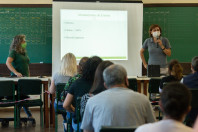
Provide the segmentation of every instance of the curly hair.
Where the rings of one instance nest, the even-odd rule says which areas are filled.
[[[21,47],[21,43],[24,41],[25,37],[25,35],[16,35],[13,39],[13,40],[10,47],[10,51],[13,50],[14,50],[18,53],[21,53],[23,54],[27,51],[25,49]]]
[[[183,68],[182,67],[177,60],[173,59],[175,60],[172,60],[170,61],[168,67],[170,76],[172,71],[173,72],[175,73],[175,75],[174,75],[177,80],[180,81],[182,79],[183,75]]]

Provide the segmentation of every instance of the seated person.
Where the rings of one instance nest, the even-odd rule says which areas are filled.
[[[76,102],[78,97],[82,97],[85,93],[88,93],[92,86],[96,69],[98,65],[102,62],[102,59],[96,56],[89,58],[85,64],[83,68],[82,75],[82,77],[74,82],[70,87],[67,95],[63,104],[63,107],[69,112],[75,112]],[[76,130],[76,128],[73,129]]]
[[[126,71],[123,66],[117,65],[111,65],[104,70],[103,74],[104,82],[104,86],[108,89],[90,98],[87,103],[86,106],[81,126],[81,130],[82,129],[87,132],[99,132],[102,126],[123,127],[137,127],[146,123],[156,122],[155,121],[155,119],[153,111],[150,103],[148,99],[145,95],[135,92],[126,87],[129,85]]]
[[[56,89],[57,84],[59,83],[63,83],[68,82],[69,78],[74,76],[77,72],[77,68],[76,57],[71,53],[66,53],[68,54],[64,55],[61,61],[61,64],[59,72],[58,72],[52,77],[51,84],[49,90],[51,94],[54,94]],[[57,102],[58,104],[58,109],[60,110],[64,110],[63,106],[63,102],[58,102],[57,101],[56,99],[54,103],[55,111],[57,106]],[[64,121],[65,124],[66,122],[66,114],[62,114]]]
[[[81,100],[81,104],[79,105],[81,105],[80,109],[81,117],[83,117],[84,112],[86,104],[89,98],[107,89],[104,86],[103,72],[105,68],[113,64],[111,61],[104,61],[100,63],[97,68],[96,71],[93,84],[92,87],[89,92],[82,96]]]
[[[178,82],[174,82],[167,84],[164,88],[161,94],[160,102],[159,102],[161,109],[164,113],[165,116],[164,116],[163,120],[160,121],[155,123],[151,123],[143,125],[138,128],[137,128],[135,132],[192,132],[192,128],[189,127],[184,125],[183,122],[187,113],[189,112],[191,107],[190,108],[191,98],[191,94],[188,88],[184,85]]]
[[[77,71],[78,73],[74,76],[70,78],[68,82],[67,81],[63,91],[60,96],[61,96],[61,100],[64,102],[65,99],[70,86],[72,86],[70,85],[78,79],[81,78],[82,74],[82,71],[86,61],[88,60],[88,57],[84,57],[80,59],[82,60],[79,61],[79,65],[77,67]]]
[[[180,81],[182,79],[183,75],[183,69],[177,60],[171,60],[168,66],[168,70],[169,76],[165,77],[163,77],[160,83],[159,91],[161,94],[164,85],[169,82],[178,81]]]
[[[188,88],[193,89],[198,89],[198,56],[196,56],[192,59],[191,66],[192,74],[189,75],[183,78],[184,79],[180,81],[184,83],[182,84],[185,84]],[[187,120],[188,119],[186,123],[187,125],[192,127],[195,121],[197,116],[198,116],[198,109],[194,108],[193,107],[187,116]]]

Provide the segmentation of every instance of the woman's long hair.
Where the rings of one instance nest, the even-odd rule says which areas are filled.
[[[16,35],[13,39],[13,40],[10,47],[10,51],[13,50],[14,50],[18,53],[24,54],[26,51],[27,50],[21,47],[21,43],[24,41],[25,37],[25,35]]]
[[[76,58],[72,53],[68,53],[64,55],[61,61],[60,74],[66,76],[75,76],[73,75],[77,74],[77,67]]]
[[[111,61],[104,61],[100,63],[97,68],[95,74],[94,81],[92,87],[90,91],[90,93],[94,94],[94,95],[99,93],[107,89],[104,87],[104,83],[103,74],[104,69],[113,64]]]
[[[182,67],[177,60],[171,60],[168,67],[169,68],[169,72],[170,76],[172,71],[174,73],[174,77],[179,81],[182,79],[183,75],[183,68]]]

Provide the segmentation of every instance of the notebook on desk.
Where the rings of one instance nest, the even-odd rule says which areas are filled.
[[[160,77],[160,65],[148,65],[147,72],[147,76],[150,77]]]

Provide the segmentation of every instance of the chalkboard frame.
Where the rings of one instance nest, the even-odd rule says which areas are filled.
[[[0,7],[17,7],[24,8],[22,7],[27,8],[32,8],[30,7],[34,8],[36,7],[39,8],[45,8],[43,7],[48,8],[52,8],[52,4],[0,4]]]

